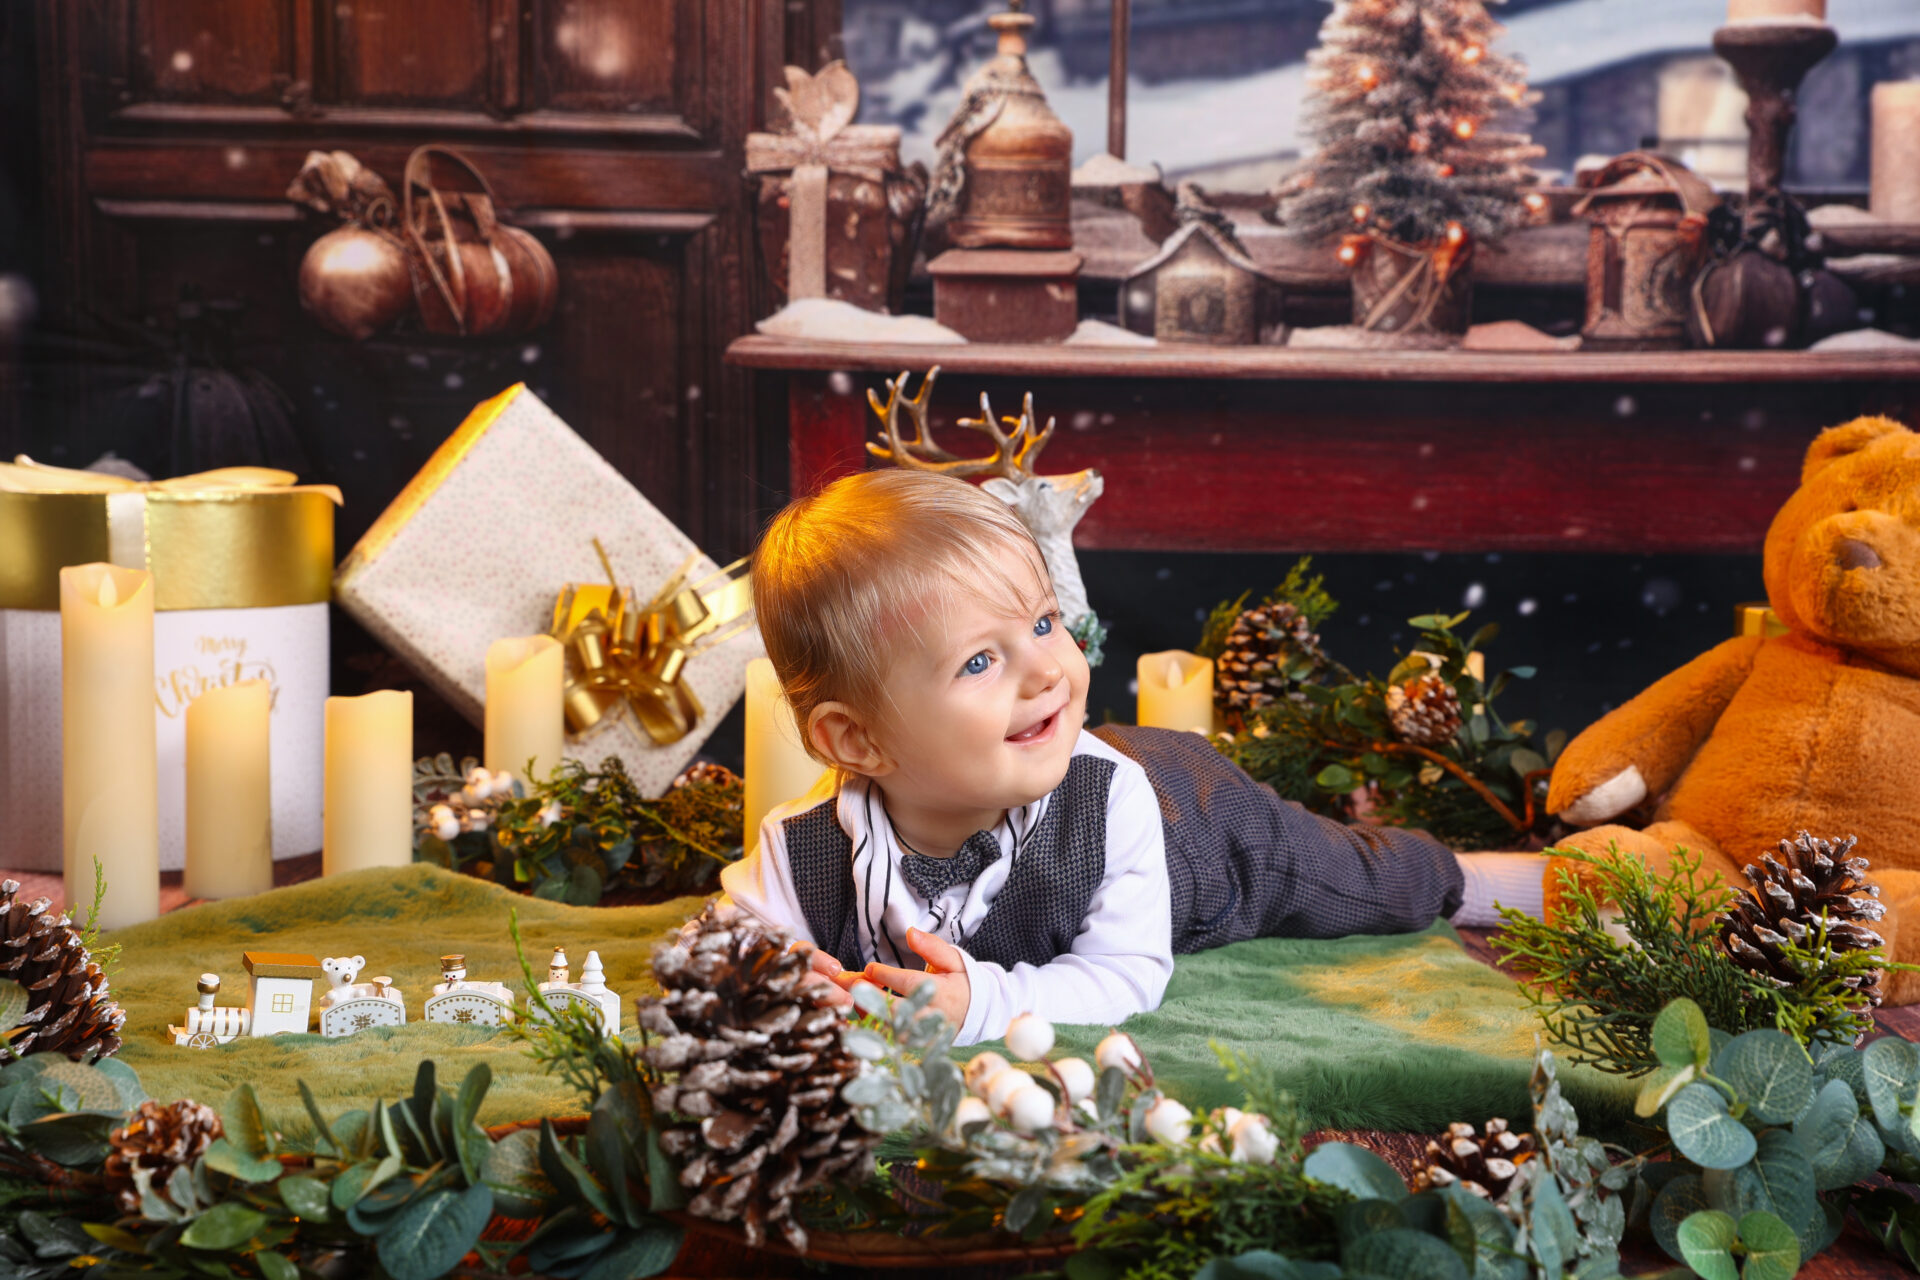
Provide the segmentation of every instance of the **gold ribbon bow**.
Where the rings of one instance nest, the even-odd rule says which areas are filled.
[[[569,666],[564,701],[568,731],[576,735],[590,731],[625,704],[654,743],[664,745],[685,737],[703,715],[702,706],[683,678],[689,658],[751,627],[751,584],[744,557],[695,582],[687,579],[699,556],[696,552],[647,603],[636,606],[633,590],[620,586],[597,538],[593,543],[607,571],[608,584],[567,584],[556,601],[550,633],[564,646]]]
[[[340,491],[331,485],[299,485],[291,472],[259,467],[232,467],[159,481],[134,481],[121,476],[43,465],[22,456],[12,463],[0,462],[0,608],[57,609],[59,568],[101,561],[154,572],[158,609],[260,607],[325,602],[331,593],[333,508],[342,502]]]

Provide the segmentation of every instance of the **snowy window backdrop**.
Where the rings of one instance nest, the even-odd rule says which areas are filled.
[[[1548,153],[1542,167],[1565,171],[1583,154],[1611,155],[1649,142],[1683,158],[1721,186],[1744,187],[1744,97],[1710,49],[1711,32],[1724,20],[1727,0],[1514,0],[1493,10],[1507,28],[1506,50],[1524,58],[1542,98],[1532,133]],[[1297,161],[1302,145],[1297,129],[1305,83],[1305,52],[1314,45],[1327,0],[1133,0],[1127,157],[1218,189],[1263,190]],[[1006,7],[994,0],[843,0],[845,56],[863,84],[862,121],[903,125],[907,158],[931,161],[934,139],[958,103],[960,84],[993,50],[985,17]],[[1827,190],[1864,187],[1867,179],[1867,102],[1873,82],[1920,76],[1920,0],[1829,0],[1828,18],[1840,35],[1840,49],[1807,76],[1787,178],[1795,186]],[[1055,109],[1074,131],[1076,164],[1105,150],[1110,0],[1028,0],[1037,19],[1032,66]]]

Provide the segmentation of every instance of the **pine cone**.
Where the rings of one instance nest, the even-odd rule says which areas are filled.
[[[30,904],[18,902],[19,882],[10,879],[0,882],[0,977],[17,982],[28,992],[28,1004],[17,1034],[0,1043],[0,1064],[32,1053],[59,1052],[78,1062],[109,1056],[118,1050],[126,1014],[108,994],[108,980],[91,958],[66,914],[51,916],[48,900],[41,898]]]
[[[1486,1122],[1484,1135],[1477,1135],[1470,1125],[1457,1122],[1449,1125],[1444,1140],[1428,1140],[1423,1160],[1415,1165],[1410,1185],[1414,1193],[1456,1184],[1472,1194],[1496,1201],[1504,1195],[1519,1166],[1536,1152],[1535,1138],[1531,1135],[1510,1133],[1505,1119],[1495,1118]]]
[[[116,1196],[123,1214],[139,1214],[142,1181],[156,1194],[167,1199],[165,1187],[174,1170],[198,1159],[223,1132],[222,1120],[212,1108],[188,1099],[167,1105],[143,1101],[130,1124],[111,1133],[111,1150],[102,1168],[106,1187]]]
[[[1453,740],[1463,724],[1461,703],[1453,686],[1436,671],[1429,671],[1400,685],[1389,686],[1386,692],[1386,702],[1390,721],[1394,730],[1404,741],[1420,746],[1439,747]]]
[[[1753,888],[1740,890],[1732,906],[1719,920],[1722,942],[1735,963],[1783,988],[1796,984],[1802,975],[1780,949],[1788,939],[1801,948],[1814,945],[1822,912],[1827,916],[1827,949],[1833,953],[1881,948],[1885,940],[1865,923],[1881,921],[1886,911],[1877,886],[1865,882],[1868,860],[1848,856],[1857,842],[1853,836],[1827,841],[1802,830],[1794,840],[1778,842],[1783,861],[1764,854],[1760,865],[1748,865],[1743,872]],[[1849,977],[1844,983],[1876,1006],[1880,1003],[1879,974]]]
[[[1222,708],[1231,711],[1256,711],[1292,694],[1298,687],[1318,677],[1328,667],[1328,660],[1306,616],[1292,603],[1277,601],[1244,610],[1231,626],[1216,664],[1216,698]]]
[[[691,1120],[662,1129],[661,1147],[682,1164],[680,1183],[695,1192],[688,1211],[714,1220],[743,1221],[749,1245],[759,1246],[773,1223],[796,1250],[805,1251],[806,1233],[792,1217],[793,1197],[835,1178],[856,1182],[870,1176],[877,1137],[861,1128],[840,1092],[862,1064],[841,1045],[841,1013],[819,1002],[818,988],[803,985],[809,958],[791,949],[789,936],[710,905],[679,944],[656,948],[652,965],[664,995],[641,1003],[640,1022],[658,1038],[642,1052],[649,1065],[669,1076],[652,1090],[656,1111]]]

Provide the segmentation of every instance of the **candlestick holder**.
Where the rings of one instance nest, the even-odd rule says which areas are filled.
[[[1795,96],[1805,74],[1837,47],[1837,34],[1831,26],[1815,22],[1732,23],[1717,30],[1712,41],[1715,52],[1730,64],[1749,99],[1746,120],[1749,130],[1748,173],[1748,211],[1759,208],[1765,196],[1780,190],[1789,136],[1797,115]]]

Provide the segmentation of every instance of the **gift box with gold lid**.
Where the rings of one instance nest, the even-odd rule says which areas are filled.
[[[271,683],[272,820],[276,858],[311,853],[321,842],[321,763],[329,664],[328,612],[338,491],[329,486],[299,486],[291,473],[260,468],[231,468],[151,483],[21,461],[0,464],[0,815],[0,866],[58,871],[63,861],[59,570],[68,565],[105,562],[152,572],[155,598],[155,678],[161,866],[179,869],[184,861],[184,716],[187,703],[210,687],[263,677]]]
[[[743,692],[745,664],[764,650],[749,613],[745,577],[720,569],[627,480],[524,385],[516,385],[476,407],[347,555],[335,578],[341,605],[476,725],[484,723],[486,651],[496,639],[554,631],[568,646],[568,757],[592,764],[618,754],[646,793],[662,794]]]

